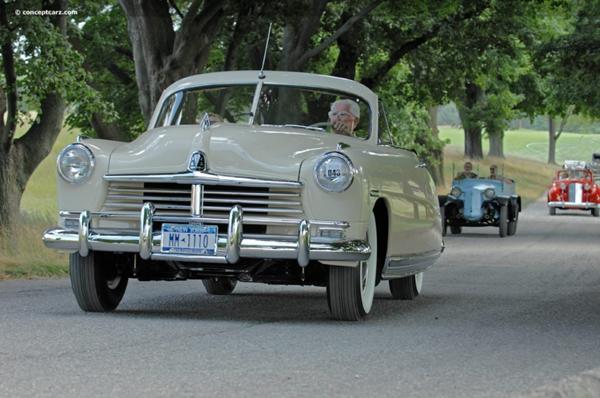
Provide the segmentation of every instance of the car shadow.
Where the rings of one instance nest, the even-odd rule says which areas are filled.
[[[214,296],[203,293],[190,293],[186,294],[138,298],[128,298],[126,294],[119,308],[113,312],[101,313],[65,312],[60,315],[69,316],[150,319],[167,319],[183,321],[209,321],[261,323],[278,322],[294,324],[326,324],[339,323],[351,325],[357,322],[340,322],[331,319],[328,307],[325,289],[321,291],[299,292],[245,292],[235,293],[225,296]],[[444,302],[443,298],[433,300],[419,297],[412,301],[394,300],[388,290],[387,283],[383,283],[376,293],[373,311],[367,318],[370,324],[401,316],[407,316]]]

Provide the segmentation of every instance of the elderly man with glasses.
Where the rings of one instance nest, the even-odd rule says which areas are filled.
[[[359,106],[356,102],[349,99],[341,99],[343,100],[338,100],[332,103],[330,112],[328,114],[333,133],[350,136],[354,136],[354,131],[359,122],[360,114],[360,110]]]

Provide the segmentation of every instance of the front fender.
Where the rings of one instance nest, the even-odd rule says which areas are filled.
[[[72,184],[67,182],[57,174],[57,186],[58,206],[59,210],[68,211],[80,211],[84,210],[97,211],[102,207],[108,188],[107,182],[103,178],[108,170],[110,157],[115,148],[125,143],[122,142],[97,139],[87,139],[80,142],[92,151],[95,161],[95,166],[91,176],[87,181],[81,184]]]
[[[314,178],[314,168],[319,156],[315,156],[303,161],[301,165],[299,179],[303,183],[302,196],[303,210],[308,219],[317,220],[345,221],[350,222],[351,227],[347,232],[346,236],[350,238],[364,238],[371,209],[368,191],[369,184],[360,166],[357,167],[357,172],[350,187],[345,192],[329,192],[319,187]]]

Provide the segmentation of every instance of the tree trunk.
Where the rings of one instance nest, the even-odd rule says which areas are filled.
[[[65,111],[65,101],[56,93],[50,92],[41,101],[38,117],[25,134],[14,140],[15,126],[0,120],[0,151],[0,230],[6,230],[18,220],[21,198],[29,179],[37,167],[49,153],[60,131]],[[4,64],[4,81],[10,81],[12,77],[16,77],[16,70],[13,64],[7,64],[6,60],[14,57],[13,49],[10,45],[10,37],[4,36],[2,48]],[[7,120],[16,119],[17,97],[12,98],[9,92],[0,102],[0,116],[7,111]],[[66,36],[66,15],[59,15],[50,18],[51,23],[62,35]],[[52,3],[44,4],[49,10],[67,10],[67,0],[60,0]],[[4,109],[5,101],[12,102],[12,105]],[[0,14],[5,17],[5,9],[0,6]],[[3,26],[7,26],[5,18],[0,17]],[[5,90],[1,89],[0,95],[4,96]],[[44,56],[43,51],[40,56]]]
[[[464,156],[473,159],[483,159],[482,140],[482,128],[481,121],[477,119],[477,115],[476,108],[484,98],[484,92],[479,86],[471,82],[466,82],[465,87],[464,96],[457,104],[459,114],[465,135],[464,144]]]
[[[24,180],[20,175],[20,163],[15,159],[13,146],[10,151],[0,150],[0,231],[4,231],[12,225],[16,225],[19,215],[19,211],[21,198],[24,191],[24,186],[17,182]]]
[[[556,164],[556,126],[554,118],[551,116],[549,116],[549,125],[548,129],[549,139],[548,144],[549,142],[548,149],[548,164]]]
[[[444,173],[444,166],[443,147],[442,149],[433,151],[432,156],[435,162],[436,162],[433,166],[429,168],[433,179],[436,185],[445,186]],[[435,139],[439,139],[438,118],[438,106],[432,106],[428,108],[429,117],[429,121],[428,121],[432,134]]]
[[[148,123],[163,90],[176,80],[197,73],[201,73],[207,63],[210,50],[223,20],[225,3],[217,1],[210,2],[193,1],[176,32],[174,28],[168,1],[120,0],[121,5],[125,12],[127,19],[128,32],[132,45],[140,107],[144,118]]]
[[[488,131],[489,143],[489,149],[488,156],[504,158],[503,145],[504,132],[500,130],[496,131]]]

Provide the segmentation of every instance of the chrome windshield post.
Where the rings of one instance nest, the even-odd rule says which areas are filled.
[[[254,96],[249,119],[248,124],[250,125],[254,124],[254,122],[256,114],[260,100],[260,96],[262,91],[263,83],[263,79],[260,79],[257,84]]]
[[[89,253],[89,230],[91,218],[91,213],[87,210],[80,212],[79,223],[79,253],[82,257],[86,257]]]
[[[243,227],[242,219],[243,215],[243,210],[241,206],[235,204],[229,213],[228,230],[226,253],[226,258],[228,263],[233,264],[240,260],[240,248],[242,239]]]
[[[141,258],[146,260],[151,258],[152,250],[152,234],[153,216],[155,209],[154,205],[150,202],[146,202],[143,206],[140,215],[140,222],[139,245],[139,253]]]

